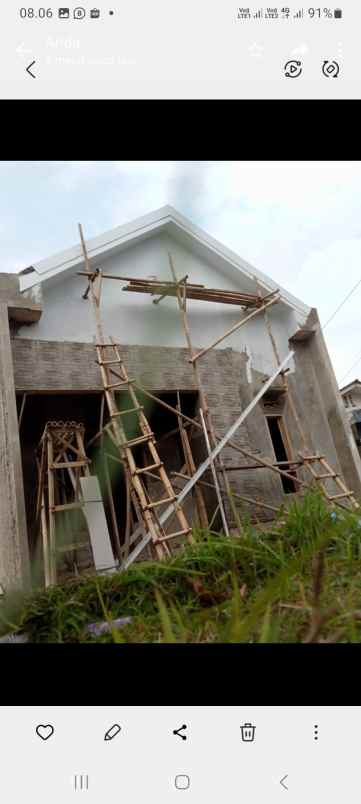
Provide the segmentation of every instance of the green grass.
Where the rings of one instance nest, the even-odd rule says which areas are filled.
[[[164,562],[137,562],[125,572],[109,576],[87,577],[36,593],[26,601],[10,600],[0,608],[3,634],[13,628],[25,631],[33,642],[155,642],[209,643],[226,642],[259,643],[322,642],[361,642],[361,516],[338,509],[336,521],[318,492],[313,491],[293,503],[286,520],[263,532],[246,523],[241,535],[230,538],[211,532],[195,533],[195,544],[184,548],[179,554]],[[110,625],[115,618],[132,616],[132,623],[96,638],[86,631],[87,624],[107,620]]]

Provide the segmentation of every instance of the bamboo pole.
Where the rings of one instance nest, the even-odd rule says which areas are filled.
[[[160,560],[166,551],[157,543],[162,534],[155,519],[148,508],[148,502],[141,482],[136,473],[136,465],[133,454],[129,446],[124,446],[127,440],[123,425],[115,417],[118,411],[113,390],[108,388],[109,381],[106,369],[101,360],[100,368],[105,395],[110,415],[110,426],[113,432],[114,442],[124,457],[125,463],[132,478],[132,482],[141,506],[143,518],[154,543],[157,556]],[[91,270],[82,228],[79,223],[79,231],[87,275],[92,277],[90,284],[90,297],[92,302],[95,320],[96,334],[96,343],[99,349],[107,348],[111,345],[114,349],[114,344],[107,344],[104,335],[100,315],[100,293],[95,291],[94,284],[97,276],[99,281],[99,271],[95,273]],[[145,427],[150,431],[147,421],[145,420]]]
[[[187,433],[182,422],[181,416],[179,419],[179,430],[188,474],[192,477],[196,470],[196,468]],[[195,489],[195,495],[199,522],[200,528],[208,528],[208,519],[206,507],[201,489],[196,484]],[[177,408],[181,413],[180,395],[178,390],[177,393],[177,399],[178,403]]]
[[[238,322],[221,336],[209,345],[192,356],[190,362],[194,363],[201,357],[208,353],[212,349],[236,331],[242,326],[248,322],[252,319],[258,314],[279,301],[279,296],[271,299],[266,304],[261,307],[259,307],[254,311]]]
[[[132,524],[131,507],[131,500],[130,485],[128,477],[125,478],[126,488],[126,523],[125,534],[123,555],[123,559],[128,557],[130,548],[130,541]]]
[[[222,520],[223,525],[226,536],[230,536],[226,518],[222,499],[220,489],[216,472],[213,460],[211,460],[210,466],[211,468],[214,484],[216,491],[218,502]],[[200,409],[200,415],[203,428],[204,432],[204,436],[206,443],[208,455],[211,459],[211,448],[206,427],[205,423],[204,416],[202,409]]]
[[[188,530],[187,539],[188,543],[193,544],[194,540],[186,518],[182,509],[178,503],[174,503],[174,511],[182,530]],[[161,461],[159,467],[159,477],[168,496],[169,497],[174,497],[174,491],[170,482],[167,474]],[[159,456],[153,440],[147,441],[147,447],[154,463],[159,463]],[[142,409],[140,407],[139,418],[140,426],[143,432],[151,432],[147,419]],[[134,406],[139,406],[135,392],[131,384],[129,386],[129,395]],[[165,553],[169,556],[170,552],[166,540],[162,540]],[[121,359],[117,346],[113,342],[113,347],[118,358]],[[155,547],[158,548],[160,536],[157,536],[155,540]],[[148,508],[146,512],[151,516]],[[139,480],[136,476],[133,480]],[[159,521],[157,517],[157,529]],[[132,455],[133,462],[134,460]]]
[[[191,361],[193,369],[195,384],[199,394],[200,402],[200,407],[203,411],[205,419],[207,430],[212,448],[216,447],[216,438],[210,413],[207,398],[196,362]],[[188,320],[186,305],[187,298],[186,293],[186,283],[183,283],[183,292],[181,296],[179,285],[177,285],[177,300],[182,322],[184,334],[191,358],[195,357]],[[224,487],[226,491],[234,518],[240,530],[242,529],[241,523],[232,496],[232,492],[222,459],[220,456],[218,462],[222,475]],[[171,272],[174,280],[177,282],[177,277],[171,254],[168,254]]]
[[[260,507],[278,513],[280,509],[269,504],[253,498],[234,492],[234,497],[239,500],[244,501],[251,504],[255,504]],[[200,479],[199,485],[210,488],[214,489],[215,488],[214,484],[201,480]],[[179,472],[173,471],[172,474],[183,479],[189,479],[189,476]],[[225,498],[224,492],[221,492],[223,495]],[[218,510],[219,505],[216,509]]]
[[[49,433],[47,435],[48,463],[48,499],[49,521],[49,543],[50,565],[50,585],[56,584],[57,577],[56,564],[56,540],[55,517],[54,513],[55,503],[54,471],[50,468],[53,464],[53,460],[54,456],[52,439]]]
[[[263,468],[261,464],[241,464],[243,465],[238,465],[226,467],[226,471],[228,472],[246,470],[252,470],[256,469]],[[272,466],[278,466],[282,465],[289,466],[301,466],[305,463],[299,459],[299,461],[295,460],[295,461],[290,460],[290,461],[275,462]]]
[[[20,432],[25,405],[27,399],[27,395],[25,392],[23,395],[20,412],[19,415],[19,419],[18,424],[19,430]]]
[[[103,461],[107,493],[109,504],[114,535],[117,555],[119,562],[121,559],[121,545],[113,495],[107,455],[104,449],[104,429],[103,431],[104,417],[105,397],[102,393],[101,403],[99,428],[102,433],[101,440],[101,447],[103,455]]]
[[[46,513],[45,496],[43,489],[41,497],[41,531],[42,535],[43,555],[44,573],[45,587],[49,587],[51,585],[52,581],[51,564],[50,559],[49,542]]]
[[[259,391],[252,401],[236,420],[229,430],[213,450],[211,454],[198,468],[195,474],[181,491],[177,498],[178,503],[180,504],[203,474],[228,442],[254,408],[259,401],[273,383],[279,374],[285,367],[294,354],[291,350],[280,366]],[[127,560],[123,565],[124,570],[132,563],[143,550],[152,538],[148,531],[144,537],[130,555]],[[161,525],[166,522],[173,510],[169,505],[166,510],[159,516],[159,521]]]
[[[293,480],[300,485],[306,486],[305,483],[284,471],[278,468],[278,465],[257,456],[250,452],[245,450],[230,439],[228,446],[246,457],[257,461],[260,467],[268,468],[277,473]],[[167,403],[160,399],[140,385],[134,382],[134,386],[144,393],[148,397],[172,413],[177,416],[178,414],[176,409]],[[202,431],[202,425],[195,419],[189,417],[182,413],[179,414],[179,415],[191,425]],[[216,442],[219,442],[222,437],[215,432]],[[232,467],[225,467],[225,472],[232,471]],[[287,461],[286,464],[293,464],[293,461]],[[100,431],[95,438],[101,437]],[[88,444],[88,447],[94,440],[93,438]],[[252,467],[244,467],[248,469]],[[116,445],[115,440],[113,443]],[[235,496],[233,492],[231,493]]]
[[[287,471],[279,469],[279,468],[265,458],[261,458],[250,452],[240,447],[233,442],[229,440],[229,446],[243,455],[258,462],[261,465],[266,468],[270,469],[280,475],[292,480],[302,486],[308,485],[303,481],[288,473]]]

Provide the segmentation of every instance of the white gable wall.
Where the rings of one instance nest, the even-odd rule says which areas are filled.
[[[101,311],[105,334],[110,335],[124,345],[135,345],[183,347],[185,342],[176,300],[172,298],[166,298],[158,305],[153,305],[151,295],[123,292],[122,288],[126,283],[104,279],[103,285]],[[189,281],[215,288],[243,291],[242,276],[233,279],[204,260],[189,251],[165,233],[160,233],[131,247],[124,252],[104,260],[101,266],[105,273],[141,278],[171,279],[168,260],[168,250],[172,254],[178,278],[188,274]],[[91,302],[81,299],[86,286],[86,278],[69,271],[42,283],[44,311],[39,322],[29,327],[21,327],[18,334],[23,338],[58,341],[93,342],[94,324]],[[188,304],[188,313],[193,342],[196,347],[206,346],[240,319],[240,309],[233,306],[190,300]],[[261,314],[234,334],[221,343],[218,348],[231,347],[239,351],[246,349],[255,368],[268,374],[275,368],[275,362],[268,334],[265,327],[264,316]],[[282,358],[289,352],[288,339],[298,327],[295,311],[283,304],[277,304],[269,310],[274,335]]]

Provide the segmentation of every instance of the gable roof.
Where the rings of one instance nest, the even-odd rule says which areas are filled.
[[[347,393],[353,389],[360,388],[361,384],[360,380],[356,379],[355,380],[349,383],[345,386],[341,388],[340,387],[340,392],[342,395],[346,393]]]
[[[282,301],[301,315],[302,319],[308,315],[311,308],[276,283],[268,276],[242,259],[238,255],[195,225],[171,206],[167,205],[142,217],[108,231],[97,237],[87,240],[87,249],[92,267],[100,267],[103,259],[126,250],[128,248],[160,232],[166,232],[187,248],[231,276],[239,279],[239,273],[246,280],[246,284],[254,293],[256,277],[261,288],[267,293],[279,288]],[[25,291],[64,272],[81,270],[84,263],[80,242],[79,244],[39,262],[19,274],[21,292]]]

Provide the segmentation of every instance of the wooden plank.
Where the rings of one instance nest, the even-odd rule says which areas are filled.
[[[77,461],[71,461],[59,462],[55,461],[49,468],[51,470],[55,470],[67,468],[76,468],[74,467],[80,468],[89,465],[91,459],[84,459]]]
[[[84,502],[84,514],[87,522],[96,570],[99,572],[113,568],[117,566],[113,553],[107,524],[104,509],[98,478],[95,476],[88,476],[80,479],[82,494]]]

